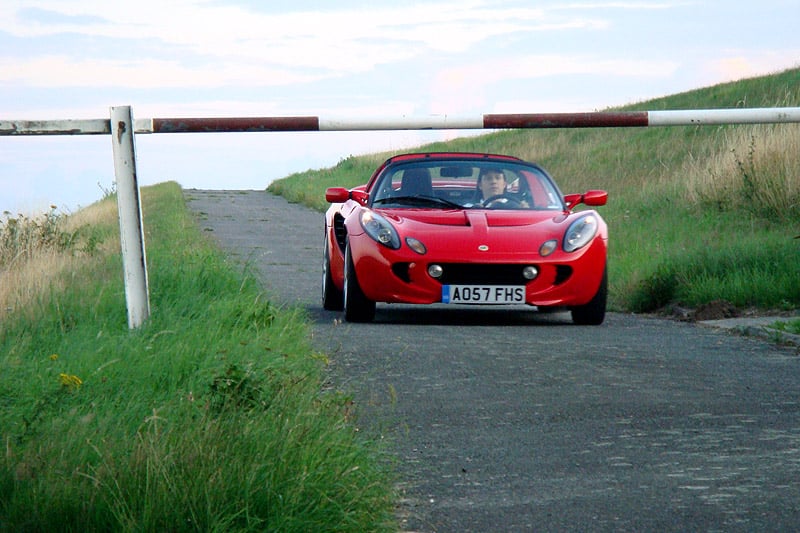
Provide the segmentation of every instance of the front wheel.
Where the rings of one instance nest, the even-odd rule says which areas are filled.
[[[607,297],[607,270],[604,269],[602,280],[597,292],[589,302],[585,305],[572,307],[571,312],[573,322],[578,325],[599,325],[603,323],[606,311]]]
[[[348,242],[345,253],[344,292],[344,309],[345,319],[349,322],[370,322],[374,319],[376,303],[365,296],[362,291],[359,283],[357,277],[350,247]]]

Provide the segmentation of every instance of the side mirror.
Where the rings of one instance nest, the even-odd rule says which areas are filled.
[[[327,202],[332,203],[343,203],[351,199],[358,202],[363,205],[365,205],[369,196],[362,190],[357,189],[353,190],[341,187],[333,187],[326,189],[325,197]]]
[[[568,210],[570,210],[580,203],[583,203],[588,206],[601,206],[606,205],[608,194],[606,191],[600,190],[590,190],[583,194],[569,194],[564,196],[564,200],[567,205]]]
[[[590,190],[583,194],[582,202],[588,206],[602,206],[606,205],[608,196],[608,192],[601,190]]]
[[[348,189],[341,187],[334,187],[326,189],[325,195],[326,201],[330,203],[342,203],[346,201],[350,198],[350,192]]]

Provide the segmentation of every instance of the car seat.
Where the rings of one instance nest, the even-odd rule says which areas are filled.
[[[434,193],[429,169],[425,168],[412,168],[404,171],[401,183],[400,192],[400,196],[434,196]]]

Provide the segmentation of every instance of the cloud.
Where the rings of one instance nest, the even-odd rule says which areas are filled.
[[[23,61],[0,57],[0,84],[20,84],[31,87],[89,87],[93,89],[112,87],[123,87],[127,89],[168,88],[212,88],[238,84],[248,84],[258,86],[278,86],[317,81],[326,77],[325,72],[316,75],[253,64],[218,64],[195,67],[188,66],[174,60],[161,60],[150,58],[132,58],[127,61],[100,59],[90,59],[82,60],[60,55],[46,55]]]
[[[617,78],[629,77],[642,78],[669,78],[680,67],[678,62],[669,60],[601,59],[588,55],[582,56],[551,54],[538,55],[532,54],[508,57],[504,59],[446,68],[438,72],[433,81],[431,89],[433,96],[431,106],[433,113],[472,111],[478,110],[498,112],[498,105],[507,113],[509,106],[494,101],[486,96],[493,93],[490,88],[505,84],[515,84],[519,87],[529,86],[537,80],[570,76],[593,76],[599,78],[610,76]],[[525,109],[531,109],[529,100]]]
[[[723,56],[709,61],[704,64],[709,79],[716,83],[731,81],[763,74],[770,71],[775,72],[791,67],[786,65],[800,66],[800,49],[785,49],[780,51],[772,50],[755,51],[751,50],[730,50]]]
[[[99,1],[68,2],[40,1],[37,7],[23,7],[26,3],[10,1],[0,8],[0,30],[19,39],[22,48],[27,40],[48,38],[54,43],[49,50],[32,57],[18,58],[11,54],[0,55],[0,83],[46,87],[59,85],[113,87],[217,87],[248,83],[258,86],[286,85],[370,71],[379,66],[426,58],[435,53],[463,53],[499,36],[582,28],[601,28],[603,21],[555,16],[540,8],[494,8],[477,1],[413,4],[389,7],[343,8],[277,13],[255,12],[236,5],[227,6],[201,1],[179,0],[170,2],[142,0],[134,4]],[[77,35],[93,41],[91,54],[86,47],[69,48]],[[130,58],[118,58],[124,46],[129,50]]]
[[[59,25],[76,25],[80,26],[108,22],[103,18],[95,15],[65,14],[57,11],[32,7],[27,7],[19,10],[17,15],[22,22],[26,24]]]

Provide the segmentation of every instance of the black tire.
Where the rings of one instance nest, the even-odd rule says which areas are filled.
[[[334,311],[341,311],[343,308],[343,292],[336,287],[333,281],[330,270],[330,258],[328,248],[328,237],[326,232],[324,242],[322,283],[322,305],[325,310]]]
[[[344,288],[344,308],[345,320],[349,322],[370,322],[374,319],[376,303],[365,296],[362,291],[357,278],[349,244],[346,246],[345,257]]]
[[[571,313],[573,322],[578,325],[599,325],[603,323],[605,317],[607,301],[607,270],[604,270],[602,280],[597,292],[587,304],[581,306],[571,307]]]

